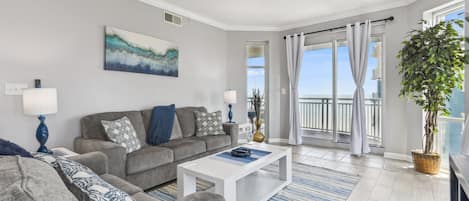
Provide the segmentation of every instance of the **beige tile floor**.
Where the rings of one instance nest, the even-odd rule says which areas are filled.
[[[369,155],[359,158],[350,156],[350,153],[345,150],[322,148],[304,145],[293,147],[293,160],[299,162],[312,165],[360,175],[361,179],[357,186],[356,186],[348,200],[351,201],[449,201],[449,181],[447,173],[441,173],[435,176],[431,176],[415,172],[412,168],[412,164],[407,162],[395,160],[385,159],[379,155]]]

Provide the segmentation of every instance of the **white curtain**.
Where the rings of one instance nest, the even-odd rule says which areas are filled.
[[[363,26],[358,21],[353,27],[350,23],[346,27],[346,34],[348,45],[351,68],[352,73],[356,87],[356,89],[353,97],[352,112],[351,151],[353,155],[361,156],[363,154],[369,153],[370,150],[367,137],[366,128],[366,118],[365,107],[364,90],[363,86],[366,78],[368,55],[368,46],[370,37],[371,25],[370,21],[368,19]]]
[[[289,136],[289,144],[294,145],[298,145],[302,143],[301,134],[301,130],[299,110],[298,91],[299,77],[302,59],[303,54],[303,50],[305,38],[303,32],[299,36],[295,34],[294,36],[286,35],[286,45],[287,63],[290,88],[289,100],[290,104],[289,121],[290,125]]]

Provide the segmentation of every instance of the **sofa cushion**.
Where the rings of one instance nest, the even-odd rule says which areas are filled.
[[[54,167],[60,175],[70,191],[80,200],[91,201],[111,200],[116,201],[134,201],[132,197],[125,192],[115,187],[108,183],[95,173],[89,168],[77,162],[60,156],[56,156],[48,154],[38,153],[34,157],[47,163]]]
[[[184,107],[182,108],[177,108],[176,111],[181,128],[183,136],[184,137],[190,137],[195,135],[196,131],[196,121],[194,111],[204,112],[208,112],[207,111],[205,107]]]
[[[99,176],[108,183],[117,188],[125,192],[130,195],[131,195],[144,191],[139,187],[134,185],[114,175],[108,174],[104,174]]]
[[[126,164],[127,162],[127,174],[132,174],[136,173],[150,169],[166,164],[173,162],[173,151],[169,148],[162,147],[158,146],[148,146],[136,151],[128,154]]]
[[[32,158],[32,156],[30,153],[20,146],[14,143],[0,138],[0,155],[18,155],[24,157]]]
[[[185,138],[177,140],[173,140],[167,143],[159,145],[160,146],[169,148],[173,150],[174,156],[174,161],[178,161],[204,152],[206,151],[206,146],[204,141],[192,139],[190,138]]]
[[[75,201],[77,200],[71,192],[66,187],[54,168],[43,162],[32,158],[25,158],[17,156],[0,156],[0,200],[30,201],[41,200],[52,200]]]
[[[207,135],[209,136],[193,137],[188,139],[200,140],[205,142],[206,146],[206,150],[209,151],[232,145],[231,144],[231,137],[228,135]]]
[[[146,131],[143,122],[141,112],[137,111],[126,111],[124,112],[111,112],[94,114],[86,116],[81,119],[81,129],[82,137],[90,139],[109,140],[101,123],[102,120],[111,121],[121,118],[125,116],[128,117],[134,128],[136,132],[138,138],[142,145],[142,146],[146,146],[145,138],[146,140]]]
[[[177,115],[174,115],[174,121],[171,135],[170,140],[181,139],[182,137],[182,133],[178,118],[177,119]],[[148,109],[150,110],[143,110],[142,113],[141,111],[144,124],[145,130],[148,131],[150,122],[151,121],[152,109]]]
[[[141,149],[141,143],[137,137],[136,132],[133,126],[128,117],[125,116],[121,118],[113,121],[109,121],[103,120],[101,122],[104,128],[108,138],[112,141],[126,148],[127,154],[137,150]]]

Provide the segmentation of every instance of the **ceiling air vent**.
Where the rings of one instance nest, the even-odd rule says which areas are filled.
[[[166,10],[164,13],[164,21],[167,23],[179,26],[182,26],[182,17],[168,12]]]

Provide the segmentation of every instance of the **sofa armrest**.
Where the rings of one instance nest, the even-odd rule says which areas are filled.
[[[108,173],[118,176],[125,179],[126,157],[127,153],[124,147],[112,142],[100,140],[92,139],[87,139],[79,137],[74,140],[74,150],[81,154],[91,152],[99,151],[103,153],[107,156],[108,162]]]
[[[239,126],[239,125],[235,123],[223,123],[223,127],[224,131],[227,135],[230,135],[231,139],[231,146],[233,147],[238,145]]]
[[[88,153],[82,154],[74,156],[69,157],[69,160],[70,159],[88,167],[89,168],[99,175],[106,174],[108,170],[108,161],[107,157],[104,153],[100,152],[90,152]]]

